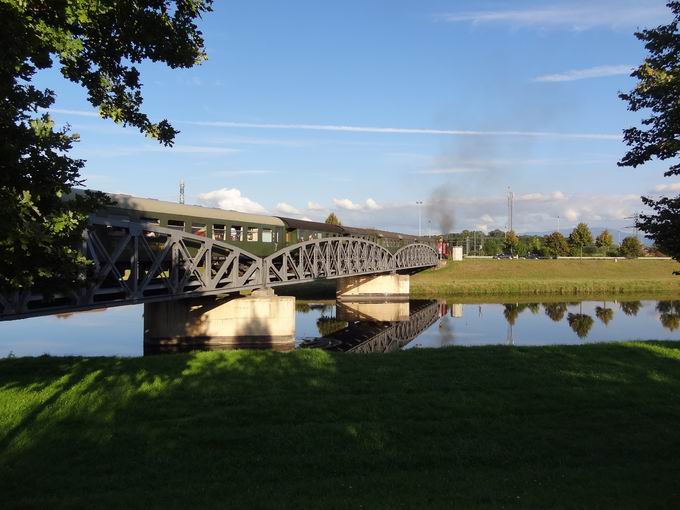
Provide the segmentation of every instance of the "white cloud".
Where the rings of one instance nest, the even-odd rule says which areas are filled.
[[[233,210],[248,213],[267,213],[266,209],[258,203],[246,197],[242,196],[241,191],[235,188],[223,188],[198,195],[198,200],[201,204],[228,210]]]
[[[544,195],[540,193],[527,193],[529,194],[524,194],[519,196],[518,198],[519,200],[528,201],[544,200]]]
[[[370,210],[375,210],[380,209],[383,207],[377,203],[373,198],[368,198],[366,201],[366,208]]]
[[[488,214],[484,214],[480,219],[481,219],[481,221],[487,224],[491,224],[496,222],[495,221],[493,217]]]
[[[680,191],[680,182],[676,182],[677,183],[664,184],[658,185],[653,188],[657,191]]]
[[[312,201],[311,201],[309,201],[306,208],[312,211],[321,211],[326,209],[320,204]]]
[[[584,30],[602,26],[612,28],[636,27],[648,24],[655,24],[670,17],[668,9],[659,1],[650,2],[614,0],[585,3],[572,1],[536,8],[497,10],[485,10],[443,14],[436,17],[437,19],[450,22],[466,22],[476,24],[506,24],[516,27],[529,27],[542,29],[549,28],[563,28],[575,30]]]
[[[570,133],[543,131],[492,130],[488,131],[419,128],[385,127],[375,127],[340,125],[310,124],[247,123],[243,122],[220,121],[177,121],[175,122],[191,125],[224,128],[241,128],[279,130],[301,130],[389,134],[411,134],[449,136],[466,136],[479,137],[492,136],[496,137],[500,136],[538,138],[579,139],[610,140],[621,140],[621,134],[597,133]]]
[[[481,168],[434,168],[436,169],[431,169],[416,171],[415,174],[428,175],[439,175],[454,174],[471,173],[475,173],[485,171]]]
[[[336,206],[346,210],[354,211],[362,209],[362,205],[357,203],[352,202],[351,200],[347,198],[341,199],[333,198],[333,202]]]
[[[363,203],[356,203],[351,200],[347,198],[341,199],[333,198],[334,205],[342,209],[349,211],[374,211],[379,210],[383,208],[383,206],[377,203],[373,198],[369,198]]]
[[[60,114],[75,116],[88,117],[101,117],[97,111],[89,110],[78,110],[66,109],[54,108],[50,108],[46,111],[49,111],[49,113]]]
[[[595,78],[623,75],[629,75],[633,68],[631,65],[604,65],[583,69],[571,70],[561,73],[542,75],[537,77],[532,81],[541,82],[557,82],[572,81]]]
[[[289,204],[284,202],[281,202],[277,204],[275,208],[277,212],[279,212],[283,214],[291,214],[295,215],[300,214],[299,210],[293,206]]]
[[[579,216],[579,212],[572,208],[570,208],[564,211],[564,217],[570,221],[574,221],[578,220]]]
[[[521,194],[517,196],[517,200],[522,201],[530,202],[537,201],[556,201],[565,199],[566,195],[560,191],[556,191],[549,193],[539,193],[537,192],[533,193]]]

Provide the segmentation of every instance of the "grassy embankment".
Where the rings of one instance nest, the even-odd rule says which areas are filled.
[[[415,275],[411,280],[411,291],[414,296],[435,297],[494,294],[562,294],[569,295],[590,294],[646,293],[650,292],[671,293],[680,293],[680,276],[673,275],[673,271],[680,271],[680,264],[674,261],[660,260],[566,260],[503,260],[469,259],[461,262],[449,262],[446,268],[438,270],[429,270]]]
[[[217,352],[132,359],[100,358],[45,358],[0,360],[0,491],[3,508],[226,508],[484,508],[680,508],[680,344],[628,343],[624,344],[519,348],[483,347],[358,356],[305,350],[286,354],[256,351]]]

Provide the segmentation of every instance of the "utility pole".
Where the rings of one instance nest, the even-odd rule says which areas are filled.
[[[418,213],[419,223],[418,236],[421,237],[421,211],[423,202],[421,201],[416,201],[416,205],[418,206]]]
[[[557,231],[559,234],[560,230],[560,217],[558,214],[557,219]]]
[[[185,202],[185,183],[183,178],[180,178],[179,187],[179,204],[184,204]]]
[[[513,231],[513,216],[514,194],[511,190],[509,186],[508,189],[508,194],[507,198],[508,202],[508,227],[509,231]]]

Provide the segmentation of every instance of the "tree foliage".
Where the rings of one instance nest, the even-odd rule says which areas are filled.
[[[73,187],[83,183],[79,175],[85,161],[68,158],[68,152],[79,138],[65,127],[56,128],[47,111],[55,101],[55,93],[48,89],[40,90],[30,83],[37,71],[52,67],[56,60],[63,77],[86,88],[88,101],[99,110],[100,115],[124,126],[130,125],[166,145],[171,145],[177,132],[166,119],[154,123],[141,110],[142,101],[140,75],[136,65],[145,59],[165,63],[172,68],[193,66],[205,58],[202,36],[195,23],[201,12],[210,11],[212,0],[142,0],[138,1],[100,0],[93,2],[82,0],[0,0],[0,16],[3,26],[0,36],[0,180],[0,255],[0,289],[31,288],[48,291],[84,282],[86,262],[76,248],[89,213],[107,201],[102,194],[87,193],[68,200],[63,200]]]
[[[514,231],[507,232],[503,246],[504,252],[512,255],[517,253],[520,242],[519,238]]]
[[[637,238],[638,237],[630,236],[623,239],[620,249],[622,255],[628,258],[635,258],[640,257],[644,255],[644,251],[643,247],[641,243]]]
[[[595,312],[596,317],[606,326],[607,326],[609,322],[613,319],[614,314],[614,310],[606,305],[602,306],[603,307],[597,306]]]
[[[558,256],[565,256],[569,255],[569,246],[565,237],[559,232],[556,231],[545,237],[543,243],[543,250],[546,255],[555,257]]]
[[[543,305],[545,314],[554,322],[558,322],[562,320],[564,316],[567,311],[567,303],[544,303]]]
[[[636,167],[656,158],[663,161],[677,157],[680,152],[680,61],[680,33],[677,28],[680,21],[680,1],[672,1],[667,4],[675,18],[671,23],[635,33],[636,37],[644,42],[648,55],[643,62],[631,75],[639,81],[630,93],[621,93],[620,98],[627,102],[629,111],[649,111],[649,116],[641,121],[641,127],[632,127],[624,130],[624,140],[630,148],[618,165]],[[658,200],[642,196],[643,203],[652,209],[652,213],[639,215],[637,226],[651,237],[662,251],[680,261],[680,195],[674,198],[663,197]],[[680,175],[680,163],[676,162],[665,172],[665,176]]]
[[[569,236],[568,241],[570,247],[575,248],[583,249],[583,247],[591,245],[593,242],[592,234],[587,224],[583,223],[579,223],[573,230]]]
[[[636,316],[642,307],[641,301],[620,301],[620,307],[624,314],[628,316]]]
[[[595,241],[597,247],[601,249],[606,252],[610,248],[613,246],[614,241],[612,236],[608,229],[605,229],[598,235]]]
[[[594,323],[593,319],[590,315],[581,313],[575,314],[570,312],[567,317],[568,323],[572,330],[576,333],[578,337],[582,339],[587,337]]]
[[[328,224],[341,226],[342,224],[341,222],[334,212],[331,212],[327,217],[325,220],[325,223]]]

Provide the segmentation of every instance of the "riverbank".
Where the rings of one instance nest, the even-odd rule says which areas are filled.
[[[680,276],[673,275],[673,271],[680,271],[680,264],[674,261],[662,260],[625,259],[613,260],[501,260],[469,259],[458,262],[449,262],[446,267],[438,270],[430,270],[414,275],[411,279],[411,292],[414,297],[437,297],[499,294],[508,295],[559,295],[626,294],[655,292],[666,293],[680,293]]]
[[[409,351],[385,355],[346,355],[304,350],[286,354],[258,351],[215,352],[142,358],[36,358],[0,360],[0,486],[5,508],[99,507],[370,508],[449,508],[455,505],[467,508],[678,508],[679,501],[680,446],[676,428],[680,418],[680,344],[655,342],[524,348],[483,347]]]

